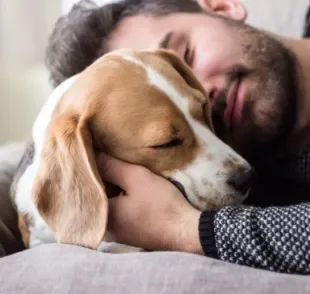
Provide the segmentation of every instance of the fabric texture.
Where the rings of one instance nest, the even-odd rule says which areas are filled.
[[[0,293],[33,294],[50,293],[48,294],[60,293],[64,294],[69,293],[80,294],[84,293],[135,294],[143,293],[148,294],[194,294],[216,293],[235,294],[273,294],[277,293],[290,294],[299,294],[310,293],[310,281],[309,277],[280,274],[247,268],[200,256],[181,253],[155,252],[151,253],[105,254],[79,247],[53,244],[54,245],[45,245],[0,259]]]
[[[204,252],[208,257],[219,258],[218,254],[215,241],[214,222],[214,218],[217,212],[213,211],[206,211],[201,214],[199,221],[199,228],[198,226],[200,242]]]
[[[267,208],[247,207],[230,207],[224,208],[212,216],[207,212],[203,213],[200,218],[200,223],[199,227],[202,246],[206,255],[212,257],[217,256],[221,259],[233,263],[240,264],[267,270],[288,273],[303,274],[310,275],[310,202],[284,207],[271,207]],[[280,170],[284,181],[289,178],[292,182],[297,181],[300,185],[304,185],[308,187],[308,202],[310,198],[310,147],[294,157],[278,164],[277,170]],[[292,193],[291,198],[296,197]],[[209,241],[215,238],[215,242]],[[299,192],[295,190],[295,195]],[[213,254],[215,250],[217,254]]]
[[[262,209],[256,208],[225,208],[218,213],[215,219],[215,232],[216,246],[221,259],[226,261],[280,272],[304,274],[310,274],[310,204],[303,204],[284,208],[274,207]]]
[[[212,257],[217,257],[223,260],[238,264],[285,273],[305,274],[310,275],[310,202],[301,204],[284,207],[271,207],[262,209],[257,207],[227,207],[212,215],[206,212],[201,215],[199,228],[202,246],[206,255]],[[280,170],[284,181],[288,179],[293,182],[296,181],[301,185],[308,187],[308,202],[310,198],[310,147],[303,152],[293,157],[278,165],[277,169]],[[296,197],[292,193],[291,198]],[[210,242],[213,238],[216,242]],[[295,190],[295,195],[299,192]]]

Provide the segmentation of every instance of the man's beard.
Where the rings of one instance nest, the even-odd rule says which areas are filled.
[[[214,112],[213,117],[216,132],[219,137],[250,161],[254,161],[258,159],[268,160],[277,156],[292,131],[297,119],[297,97],[298,93],[297,76],[297,64],[294,55],[283,44],[271,37],[263,33],[245,25],[234,24],[237,33],[240,38],[235,42],[241,42],[242,46],[242,50],[245,62],[241,65],[237,65],[232,72],[227,75],[228,87],[221,94],[226,100],[229,87],[229,83],[240,77],[249,87],[247,88],[244,106],[242,113],[242,118],[237,127],[228,132],[223,123],[223,117],[219,117],[218,113]]]

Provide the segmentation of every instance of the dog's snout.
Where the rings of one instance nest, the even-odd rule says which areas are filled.
[[[241,194],[244,195],[248,192],[252,185],[255,179],[255,173],[254,169],[250,168],[250,169],[239,171],[232,172],[228,179],[228,184]]]

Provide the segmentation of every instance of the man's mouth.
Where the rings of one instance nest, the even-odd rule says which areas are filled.
[[[226,103],[226,107],[224,113],[224,122],[226,127],[229,132],[231,132],[233,128],[237,126],[241,120],[242,116],[242,112],[244,103],[243,86],[243,82],[242,84],[243,79],[240,77],[234,81],[232,84],[228,92]]]

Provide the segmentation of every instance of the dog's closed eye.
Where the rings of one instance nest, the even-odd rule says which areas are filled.
[[[182,145],[183,144],[183,140],[179,138],[173,138],[173,139],[165,143],[161,144],[160,144],[149,146],[149,148],[157,149],[161,149],[174,148]]]

